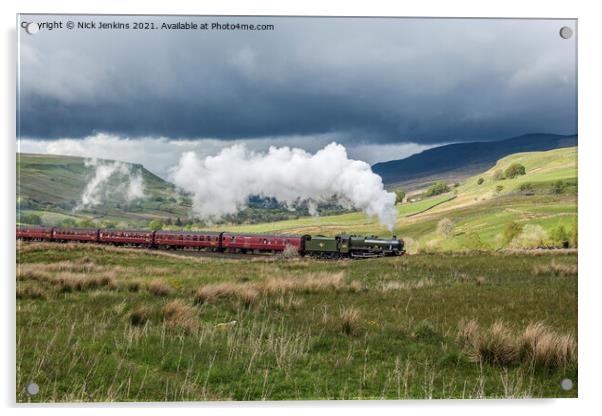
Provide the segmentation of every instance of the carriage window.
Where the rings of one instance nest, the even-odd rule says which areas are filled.
[[[199,238],[199,241],[204,241],[204,236],[201,235]]]
[[[190,240],[191,238],[191,236],[190,235],[186,235],[186,240]]]
[[[179,235],[178,238],[179,240],[183,240],[183,235]]]

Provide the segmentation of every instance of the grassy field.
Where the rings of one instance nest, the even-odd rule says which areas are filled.
[[[17,307],[17,398],[18,402],[215,400],[348,399],[577,397],[576,333],[577,329],[577,255],[569,253],[478,253],[422,255],[354,261],[324,261],[266,258],[237,260],[218,258],[183,257],[175,254],[101,246],[28,243],[18,248]],[[29,397],[24,390],[29,381],[40,385],[39,395]],[[573,379],[575,388],[563,392],[558,385],[563,378]]]

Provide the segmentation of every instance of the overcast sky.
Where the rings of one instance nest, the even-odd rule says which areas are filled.
[[[559,36],[559,28],[566,25],[575,29],[575,20],[508,20],[356,18],[266,18],[80,17],[22,16],[23,21],[150,21],[157,23],[178,21],[273,24],[274,31],[43,30],[32,36],[20,30],[19,105],[21,150],[104,155],[102,141],[106,140],[106,152],[120,154],[120,145],[136,146],[135,154],[120,157],[143,163],[158,153],[177,153],[177,146],[211,153],[233,141],[248,143],[251,148],[264,149],[271,143],[297,145],[313,152],[333,140],[346,145],[350,155],[372,163],[405,156],[437,144],[457,141],[502,139],[533,132],[576,134],[576,36],[566,41]],[[163,164],[154,169],[163,172]]]

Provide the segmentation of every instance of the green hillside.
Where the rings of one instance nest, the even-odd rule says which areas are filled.
[[[541,226],[552,244],[558,244],[552,239],[561,226],[568,235],[576,230],[577,212],[577,147],[571,147],[542,152],[519,153],[503,158],[492,168],[481,174],[471,177],[448,193],[416,202],[397,205],[398,215],[394,233],[406,239],[410,250],[453,250],[467,248],[493,249],[508,246],[507,242],[501,241],[502,234],[509,224],[515,222],[521,227],[525,225]],[[341,232],[385,235],[391,234],[374,219],[370,220],[362,212],[343,215],[259,224],[248,226],[228,226],[231,230],[260,232],[269,231],[333,235]],[[522,163],[526,169],[526,174],[512,179],[494,180],[495,172],[503,171],[513,163]],[[453,223],[453,231],[445,237],[437,231],[437,224],[446,217]],[[478,185],[479,178],[483,178],[483,183]]]
[[[82,209],[77,209],[87,184],[94,177],[95,167],[85,165],[85,158],[53,155],[18,154],[16,167],[17,177],[17,209],[23,217],[33,214],[40,216],[45,224],[54,224],[68,218],[79,220],[86,218],[96,220],[96,222],[109,221],[129,226],[146,224],[149,220],[186,217],[191,203],[178,194],[173,185],[150,172],[141,165],[127,164],[133,174],[142,174],[144,186],[144,196],[130,201],[124,198],[119,176],[111,177],[106,185],[102,204]],[[114,161],[103,161],[108,164]]]
[[[492,249],[510,246],[510,241],[504,241],[504,234],[509,225],[515,223],[520,232],[541,233],[539,244],[559,244],[561,240],[575,239],[577,215],[577,147],[540,152],[519,153],[500,159],[493,168],[469,178],[447,193],[413,202],[397,205],[398,217],[393,232],[407,240],[410,251],[425,250],[454,250],[468,248]],[[98,224],[107,219],[131,226],[146,226],[151,218],[186,218],[190,207],[184,199],[178,199],[173,186],[139,166],[134,167],[142,170],[146,189],[146,197],[131,204],[124,204],[116,198],[94,209],[72,212],[92,171],[84,165],[83,159],[59,156],[21,155],[17,165],[19,188],[18,201],[24,215],[35,213],[41,215],[45,224],[55,224],[66,218],[94,218]],[[233,222],[216,225],[210,229],[255,232],[305,233],[330,235],[344,233],[390,235],[389,231],[380,225],[376,219],[368,219],[364,213],[352,212],[338,215],[292,219],[252,224],[242,224]],[[525,166],[526,174],[510,179],[497,177],[515,162]],[[443,219],[449,219],[452,224],[449,232],[444,235],[438,227]],[[198,227],[211,228],[198,223]],[[262,213],[267,210],[256,208]]]

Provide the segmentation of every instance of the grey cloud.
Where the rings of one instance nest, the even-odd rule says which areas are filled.
[[[478,139],[498,139],[530,132],[576,133],[576,39],[562,40],[557,31],[563,25],[576,26],[573,20],[525,20],[313,18],[276,18],[144,17],[155,22],[210,21],[275,24],[275,31],[264,32],[222,31],[43,31],[33,37],[20,32],[20,135],[41,139],[82,138],[102,132],[130,137],[168,137],[174,139],[216,138],[224,140],[335,134],[347,143],[434,143]],[[138,17],[73,17],[73,20],[136,21]],[[23,16],[23,20],[46,21],[49,16]]]

